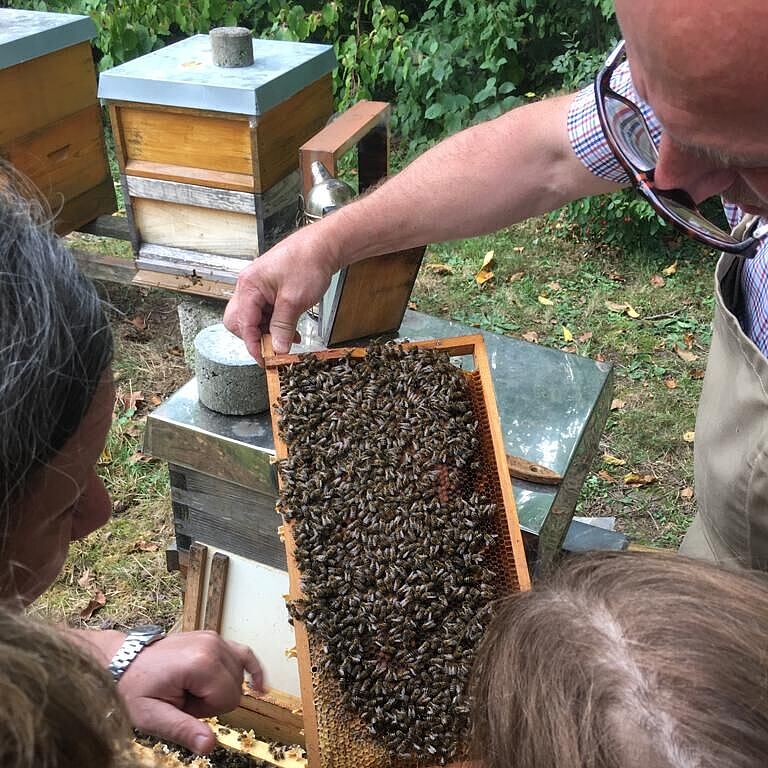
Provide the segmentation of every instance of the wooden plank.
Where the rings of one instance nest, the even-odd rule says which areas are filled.
[[[151,243],[146,243],[140,247],[136,263],[138,269],[154,269],[172,274],[190,275],[195,274],[201,277],[207,277],[229,283],[234,284],[240,271],[249,264],[250,260],[194,251]]]
[[[268,742],[232,731],[218,723],[209,722],[217,738],[218,744],[230,750],[282,768],[307,768],[307,761],[304,757],[300,757],[295,751],[289,750],[283,758],[279,760],[272,756]],[[255,729],[259,728],[258,724],[250,729],[259,735],[264,735]]]
[[[521,591],[530,590],[531,584],[523,541],[518,519],[511,479],[507,471],[507,458],[505,450],[505,439],[502,433],[490,366],[485,345],[480,335],[480,342],[476,347],[474,357],[476,366],[482,385],[483,397],[493,444],[495,462],[498,469],[498,478],[502,495],[513,554],[518,585]]]
[[[133,260],[123,259],[71,247],[70,251],[77,261],[80,268],[86,276],[93,280],[101,280],[126,284],[131,284],[137,272]]]
[[[226,555],[217,551],[212,558],[206,594],[205,618],[203,624],[203,629],[220,632],[225,596],[229,559]]]
[[[125,141],[119,116],[118,108],[113,104],[109,103],[108,110],[115,150],[115,154],[121,175],[125,174],[127,159],[124,146]]]
[[[99,213],[116,210],[113,186],[107,163],[103,137],[100,108],[96,105],[92,105],[76,113],[63,118],[38,130],[13,140],[0,148],[0,154],[19,171],[30,179],[48,201],[54,215],[58,214],[65,204],[94,188],[100,188],[102,198]],[[108,193],[110,198],[103,198],[104,188]],[[104,206],[111,198],[111,205]]]
[[[172,463],[171,495],[174,509],[174,527],[177,535],[187,536],[192,540],[202,540],[208,544],[283,571],[287,571],[285,550],[277,531],[281,519],[275,512],[276,492],[270,495]],[[177,514],[177,505],[183,506],[183,514]],[[179,478],[184,480],[185,488],[179,487]]]
[[[260,192],[268,189],[299,166],[299,147],[324,127],[333,110],[332,77],[328,74],[306,87],[290,98],[262,116],[251,120],[253,128],[253,174],[256,181],[255,191]]]
[[[133,197],[144,198],[153,200],[247,214],[256,216],[256,203],[254,194],[171,181],[128,175],[126,179],[128,193]]]
[[[194,276],[175,275],[143,270],[137,270],[131,284],[147,287],[153,287],[210,298],[229,300],[234,292],[234,286],[224,283],[205,279]]]
[[[319,766],[320,750],[317,720],[314,702],[308,634],[304,622],[294,618],[294,629],[296,641],[297,658],[300,672],[300,686],[304,725],[305,743],[309,764],[313,766]],[[279,374],[276,367],[266,367],[265,372],[270,403],[270,413],[275,445],[275,456],[278,461],[288,458],[287,446],[280,436],[278,411],[280,392]],[[283,527],[290,586],[288,599],[294,601],[302,599],[301,577],[296,564],[293,530],[294,521],[287,521]],[[262,337],[262,352],[265,360],[274,357],[271,335],[267,334]],[[278,484],[282,489],[282,481],[278,472]]]
[[[420,247],[367,259],[351,265],[345,269],[339,282],[331,311],[330,327],[322,329],[324,341],[330,346],[397,330],[401,324],[426,247]]]
[[[333,176],[336,172],[336,164],[339,158],[359,142],[370,132],[389,124],[390,108],[389,103],[364,100],[355,104],[335,119],[322,130],[313,136],[300,147],[300,166],[303,177],[302,189],[304,194],[312,187],[310,168],[312,161],[319,160],[327,163],[330,156],[334,160],[326,166]]]
[[[188,563],[182,622],[182,631],[193,631],[199,628],[201,621],[201,611],[205,573],[205,565],[207,557],[207,547],[201,544],[195,543],[190,547]]]
[[[152,109],[139,109],[132,106],[119,106],[116,111],[119,122],[126,161],[126,173],[130,173],[129,164],[135,160],[247,175],[252,174],[253,165],[249,122],[245,116],[238,120],[197,114],[192,110],[185,112],[170,111],[159,107]]]
[[[251,215],[206,209],[140,198],[132,198],[131,202],[135,224],[142,242],[200,252],[241,258],[251,260],[259,254],[257,219]]]
[[[260,218],[266,219],[279,212],[288,206],[297,204],[300,192],[300,175],[298,169],[293,172],[264,192],[255,194],[256,208],[256,215]]]
[[[253,725],[249,726],[263,738],[269,738],[281,743],[305,745],[304,725],[300,698],[270,689],[260,697],[244,691],[238,710],[242,713],[246,713]]]
[[[40,57],[0,70],[0,103],[2,107],[2,119],[0,123],[0,147],[18,137],[40,129],[52,122],[96,104],[96,81],[90,43],[84,42]]]
[[[55,228],[58,235],[62,236],[75,230],[87,222],[99,216],[113,212],[116,208],[116,201],[114,185],[111,176],[107,176],[102,183],[67,201],[56,217]]]
[[[413,347],[427,349],[438,349],[451,356],[466,356],[474,354],[477,334],[460,337],[452,337],[448,339],[432,339],[415,342],[406,342],[399,345],[405,348]],[[270,370],[295,362],[299,362],[302,358],[302,354],[290,354],[274,355],[270,334],[265,334],[262,341],[262,347],[264,359],[264,365],[268,378]],[[354,358],[364,357],[367,353],[366,347],[352,347],[321,350],[311,353],[313,357],[322,360],[338,359],[347,356]],[[273,421],[273,430],[278,426]]]
[[[130,175],[174,181],[236,191],[249,192],[254,192],[254,180],[252,175],[226,172],[139,160],[134,159],[126,163],[125,170]]]

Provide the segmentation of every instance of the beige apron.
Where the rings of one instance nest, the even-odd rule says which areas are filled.
[[[768,360],[744,333],[737,318],[740,293],[740,259],[724,253],[718,262],[715,279],[715,308],[712,342],[696,421],[694,466],[698,512],[680,548],[680,553],[692,557],[711,560],[727,566],[768,569]],[[755,217],[747,217],[733,233],[737,236],[751,224]]]

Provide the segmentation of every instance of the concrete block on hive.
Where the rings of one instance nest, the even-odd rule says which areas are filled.
[[[201,403],[212,410],[229,415],[248,415],[266,411],[269,405],[264,371],[249,354],[243,341],[229,332],[222,323],[203,328],[195,338],[195,366]]]
[[[0,102],[3,106],[3,117],[0,123],[0,156],[29,178],[42,194],[55,217],[56,232],[62,235],[116,209],[114,186],[107,161],[100,110],[96,96],[96,79],[90,43],[97,30],[88,16],[0,8]]]

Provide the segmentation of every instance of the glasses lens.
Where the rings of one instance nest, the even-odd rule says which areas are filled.
[[[653,191],[661,205],[680,219],[692,230],[727,243],[736,243],[739,242],[726,231],[704,217],[698,212],[674,197],[668,195],[662,190],[655,189]]]
[[[621,100],[607,92],[604,102],[606,115],[614,138],[629,161],[639,170],[647,172],[655,168],[658,156],[656,149],[649,132],[645,120],[637,107]]]

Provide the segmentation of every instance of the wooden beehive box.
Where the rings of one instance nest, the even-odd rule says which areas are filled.
[[[253,40],[254,65],[238,68],[223,68],[213,65],[209,36],[197,35],[102,73],[98,95],[108,103],[139,269],[204,277],[234,283],[239,269],[295,227],[301,185],[298,164],[298,147],[324,126],[332,111],[331,72],[336,62],[331,46],[268,40]]]
[[[0,8],[0,103],[4,112],[0,123],[0,155],[30,179],[45,197],[55,217],[57,234],[65,234],[99,216],[116,211],[114,187],[106,157],[100,108],[96,96],[96,80],[90,42],[96,31],[90,17]]]
[[[286,520],[285,534],[309,768],[355,765],[371,768],[411,768],[464,758],[465,682],[472,654],[496,599],[530,586],[485,345],[480,334],[383,348],[329,350],[305,355],[273,355],[269,336],[264,339],[264,351],[281,492],[280,510]],[[443,431],[448,423],[475,423],[472,454],[459,449],[460,431]],[[461,372],[448,362],[448,357],[463,359]],[[441,367],[435,380],[429,370],[436,359]],[[402,361],[412,353],[416,364]],[[311,463],[296,463],[300,455]]]

